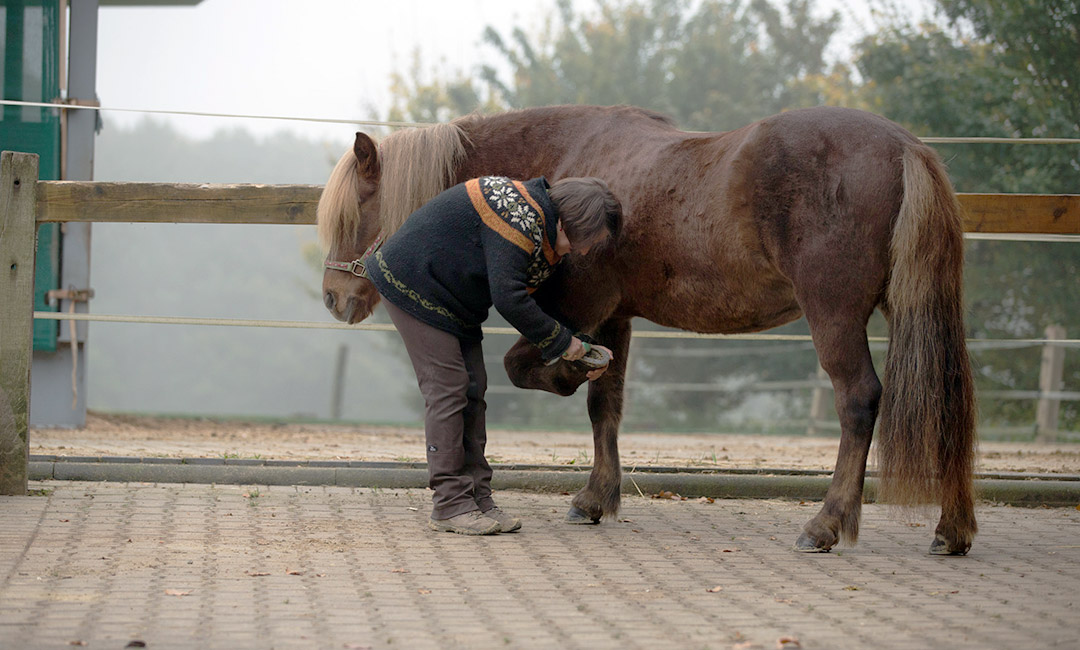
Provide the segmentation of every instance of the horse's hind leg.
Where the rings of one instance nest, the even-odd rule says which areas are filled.
[[[588,410],[593,429],[594,441],[594,464],[586,485],[573,499],[567,518],[568,523],[597,523],[602,516],[613,516],[617,514],[620,502],[621,476],[617,437],[622,415],[624,392],[624,383],[631,332],[629,319],[605,322],[596,333],[597,341],[613,350],[613,359],[605,373],[597,380],[590,382],[588,396]]]
[[[831,378],[835,392],[835,403],[842,429],[839,451],[834,474],[822,507],[818,514],[806,524],[795,545],[795,550],[803,552],[827,552],[841,539],[852,544],[857,538],[867,457],[870,446],[882,388],[874,370],[866,338],[866,324],[869,314],[835,320],[837,314],[825,315],[808,308],[807,314],[820,362]]]

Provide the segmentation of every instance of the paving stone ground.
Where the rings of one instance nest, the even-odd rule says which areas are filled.
[[[480,538],[430,532],[424,527],[430,504],[427,491],[199,485],[44,482],[32,484],[41,496],[0,498],[0,647],[18,649],[79,647],[123,648],[136,639],[151,648],[922,648],[1074,648],[1080,645],[1080,512],[1073,508],[1024,509],[982,504],[979,509],[981,530],[969,557],[945,558],[927,555],[934,522],[913,521],[881,506],[865,506],[861,538],[857,546],[824,555],[801,555],[789,551],[800,527],[818,506],[788,501],[722,500],[707,502],[625,498],[621,519],[586,528],[561,524],[568,496],[514,492],[498,493],[500,505],[524,519],[521,532]]]

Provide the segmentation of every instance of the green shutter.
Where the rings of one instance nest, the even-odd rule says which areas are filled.
[[[0,19],[4,23],[3,46],[2,84],[4,98],[37,102],[51,102],[59,97],[59,0],[6,0],[0,8]],[[40,156],[39,179],[56,180],[60,175],[60,118],[58,109],[4,106],[0,118],[0,149],[36,153]],[[39,227],[35,284],[35,310],[56,310],[46,304],[45,297],[48,291],[59,286],[59,249],[60,229],[58,224],[47,224]],[[34,321],[34,350],[56,351],[58,326],[57,321]]]

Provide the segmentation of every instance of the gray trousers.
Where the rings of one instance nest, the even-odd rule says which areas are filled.
[[[485,396],[487,381],[481,343],[466,341],[422,322],[386,301],[382,300],[408,351],[425,404],[425,428],[429,477],[429,485],[434,492],[432,518],[445,519],[477,509],[486,511],[494,506],[490,485],[492,470],[484,455],[486,444]]]

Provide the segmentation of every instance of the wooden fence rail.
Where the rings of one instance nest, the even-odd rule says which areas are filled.
[[[29,384],[36,224],[52,222],[225,223],[288,224],[313,224],[321,187],[310,185],[253,185],[82,182],[76,181],[39,181],[37,155],[4,151],[0,157],[0,308],[0,494],[26,494],[29,450]],[[1080,234],[1080,195],[960,194],[960,202],[965,211],[965,229],[970,232],[999,233]]]
[[[322,187],[313,185],[192,184],[41,181],[36,184],[37,222],[239,223],[282,224],[315,224],[315,209]],[[961,194],[958,198],[965,212],[965,231],[986,233],[1080,234],[1080,195],[980,194]]]

